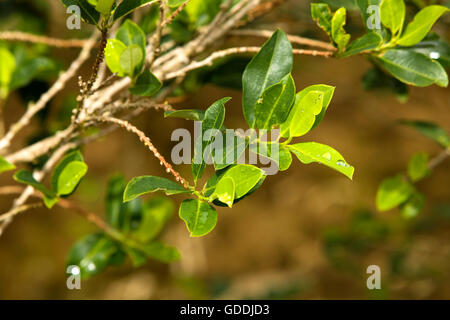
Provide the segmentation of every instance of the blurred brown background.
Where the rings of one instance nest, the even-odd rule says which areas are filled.
[[[66,287],[65,258],[72,244],[83,235],[95,230],[89,223],[73,214],[60,209],[32,211],[17,217],[0,239],[0,299],[94,299],[273,298],[305,299],[390,298],[450,299],[450,161],[441,164],[432,176],[417,185],[427,196],[426,209],[416,218],[407,221],[395,210],[383,213],[376,212],[374,201],[377,186],[384,177],[405,170],[409,157],[415,152],[426,151],[435,156],[440,148],[413,130],[396,124],[397,119],[422,119],[436,122],[450,132],[449,104],[450,92],[447,87],[411,88],[409,100],[403,104],[388,90],[364,92],[360,79],[371,65],[361,56],[342,60],[317,57],[298,56],[295,60],[294,77],[298,90],[312,84],[322,83],[336,86],[335,96],[321,125],[299,141],[317,141],[335,147],[356,169],[353,182],[333,171],[317,164],[303,165],[296,159],[289,170],[269,177],[259,191],[230,210],[219,207],[219,220],[215,230],[204,238],[190,238],[183,222],[175,214],[164,236],[165,241],[180,249],[182,260],[169,266],[154,262],[134,270],[129,262],[121,268],[109,268],[104,274],[82,282],[82,290],[69,291]],[[118,130],[107,137],[84,148],[89,171],[74,197],[80,205],[101,215],[103,211],[104,190],[109,176],[116,172],[124,173],[127,178],[147,174],[166,176],[158,162],[133,135]],[[290,1],[251,26],[270,29],[280,27],[287,32],[322,37],[309,16],[308,1]],[[227,105],[226,126],[235,128],[246,127],[242,114],[239,91],[225,89],[212,85],[207,85],[175,107],[205,109],[214,101],[227,95],[234,98]],[[168,159],[173,144],[170,140],[171,131],[181,127],[192,129],[192,122],[173,119],[163,120],[162,112],[148,111],[132,122],[144,130]],[[47,34],[62,37],[73,37],[79,34],[64,29],[64,10],[59,1],[49,1],[51,11]],[[382,290],[369,291],[366,287],[366,267],[373,264],[381,266]],[[25,111],[19,97],[12,95],[6,108],[9,122],[16,119]],[[52,102],[50,115],[57,110],[67,94],[76,90],[74,79],[69,89]],[[77,54],[77,50],[53,50],[66,65]],[[13,199],[1,197],[0,212],[7,211]],[[230,38],[223,46],[242,44],[243,39]],[[178,168],[184,177],[190,177],[190,167],[182,166]],[[10,174],[1,176],[2,185],[11,184]],[[261,39],[244,39],[250,44],[261,44]],[[360,22],[357,13],[349,17],[356,24]],[[177,203],[184,198],[175,196]]]

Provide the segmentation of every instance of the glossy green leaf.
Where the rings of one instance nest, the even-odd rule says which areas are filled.
[[[164,113],[164,117],[167,118],[179,118],[196,121],[201,121],[204,119],[205,113],[203,110],[193,109],[182,109],[184,110],[167,111]]]
[[[414,189],[411,184],[406,181],[400,174],[396,176],[387,178],[382,181],[378,189],[376,197],[376,203],[378,210],[383,211],[390,210],[400,205],[406,201],[411,196],[414,191]]]
[[[418,192],[414,192],[412,196],[404,203],[400,206],[401,212],[403,217],[408,219],[416,216],[423,210],[425,203],[425,199],[424,195]]]
[[[220,201],[226,204],[231,208],[234,202],[235,198],[235,183],[233,179],[229,177],[225,177],[219,181],[216,187],[212,196],[211,197],[212,199],[216,199],[216,198]]]
[[[417,13],[412,22],[409,23],[405,31],[397,43],[403,46],[411,46],[416,44],[423,40],[428,33],[431,29],[435,22],[446,12],[450,11],[450,9],[446,7],[438,5],[432,5],[424,8]]]
[[[165,197],[156,197],[148,200],[144,205],[142,209],[142,218],[140,222],[139,227],[136,231],[132,233],[132,237],[141,243],[146,243],[155,238],[162,230],[165,225],[172,216],[174,211],[174,207],[173,202],[169,199]]]
[[[125,49],[122,53],[120,57],[120,65],[125,74],[131,76],[129,77],[133,77],[137,72],[139,68],[142,64],[144,59],[144,56],[141,49],[138,45],[131,45]]]
[[[368,52],[378,47],[383,41],[382,36],[375,32],[370,32],[357,39],[351,43],[347,48],[345,52],[340,55],[342,57],[346,57],[358,54],[364,52]]]
[[[437,62],[417,52],[407,50],[391,49],[386,51],[381,55],[376,58],[381,67],[382,67],[396,78],[401,81],[408,84],[423,87],[428,86],[435,83],[440,86],[445,87],[448,85],[448,77],[444,68]]]
[[[4,48],[0,48],[0,100],[5,100],[9,93],[11,80],[16,67],[16,63],[14,55]]]
[[[409,178],[414,182],[416,182],[422,179],[428,175],[430,171],[428,167],[428,158],[429,158],[428,154],[423,152],[419,152],[419,153],[414,154],[411,158],[408,164],[408,170],[407,170]]]
[[[367,31],[370,32],[373,30],[374,25],[375,25],[377,20],[379,20],[379,10],[374,10],[374,8],[379,8],[381,3],[381,0],[357,0],[355,1],[360,11],[362,18],[363,23]]]
[[[435,40],[425,40],[414,46],[408,49],[414,51],[429,57],[431,59],[436,60],[446,69],[450,68],[450,46],[447,42],[442,40],[437,39]]]
[[[256,123],[255,127],[259,129],[271,130],[273,126],[281,124],[286,120],[294,100],[295,94],[295,84],[291,75],[289,74],[278,83],[266,89],[263,93],[261,97],[257,102],[255,108],[255,117]]]
[[[123,197],[123,201],[126,202],[130,201],[142,195],[158,191],[162,191],[169,195],[184,193],[190,192],[180,185],[165,178],[158,177],[152,176],[142,176],[133,178],[127,185],[124,192]]]
[[[286,122],[281,125],[280,129],[282,137],[296,136],[304,131],[304,134],[318,126],[323,119],[333,96],[335,88],[327,85],[312,85],[297,93],[292,109]],[[322,104],[319,113],[315,115],[313,120],[311,114],[317,113],[316,106],[312,104],[310,98],[317,97],[320,93],[322,96]],[[295,128],[295,134],[290,132],[290,128],[291,126]],[[306,101],[305,98],[311,93],[314,93]],[[309,126],[312,120],[313,124],[310,128]]]
[[[120,3],[117,7],[114,13],[113,17],[113,21],[115,21],[129,14],[135,10],[141,7],[152,4],[157,2],[157,0],[125,0]]]
[[[162,86],[161,81],[152,73],[147,69],[145,69],[144,72],[139,75],[137,79],[135,84],[129,89],[131,93],[141,96],[151,96],[157,93]]]
[[[321,28],[331,37],[332,24],[331,22],[333,17],[330,9],[328,5],[323,3],[312,3],[311,6],[311,15],[312,17]]]
[[[105,49],[105,58],[107,65],[112,73],[116,73],[120,76],[124,76],[124,71],[122,67],[120,62],[120,58],[122,54],[126,49],[127,47],[125,44],[118,40],[114,39],[108,39],[107,45]]]
[[[93,25],[97,25],[98,22],[100,17],[100,13],[91,5],[85,0],[62,0],[63,4],[67,7],[74,5],[78,6],[80,9],[81,18],[86,22]]]
[[[439,144],[445,148],[450,147],[450,136],[440,127],[436,124],[431,122],[416,120],[404,120],[400,123],[414,128],[418,131],[423,135],[431,139]]]
[[[354,168],[346,162],[342,155],[334,149],[326,145],[314,142],[307,142],[305,143],[300,143],[292,145],[288,145],[289,150],[297,156],[301,162],[305,164],[309,164],[315,162],[322,164],[331,168],[343,174],[351,179],[353,178]]]
[[[346,47],[350,40],[350,35],[346,33],[344,27],[346,23],[346,10],[343,6],[335,12],[332,19],[331,24],[331,35],[333,40],[336,44],[338,49],[340,52],[344,51]]]
[[[106,194],[105,208],[106,214],[106,220],[110,226],[116,229],[121,230],[122,221],[121,223],[123,217],[122,213],[126,204],[123,201],[123,193],[125,189],[126,183],[124,177],[121,175],[116,175],[111,177],[108,183]]]
[[[185,222],[188,229],[192,237],[200,237],[205,235],[212,231],[216,225],[218,217],[216,210],[211,206],[207,203],[201,201],[199,200],[189,199],[183,201],[180,206],[179,213],[180,218]]]
[[[277,165],[280,171],[288,170],[292,162],[292,156],[290,151],[284,145],[276,143],[270,143],[259,142],[256,149],[251,147],[251,151],[256,151],[260,155],[274,161]]]
[[[85,279],[103,272],[109,265],[116,264],[116,259],[123,260],[123,255],[118,244],[114,241],[102,233],[97,233],[86,236],[75,244],[70,251],[67,260],[67,266],[78,266],[82,278]]]
[[[146,40],[146,36],[142,29],[136,24],[132,20],[127,19],[121,26],[118,30],[116,34],[116,39],[122,42],[128,47],[134,44],[140,47],[145,55]]]
[[[112,10],[112,8],[115,2],[115,0],[98,0],[97,4],[95,8],[98,12],[107,17],[109,17]]]
[[[243,110],[245,118],[250,127],[254,128],[256,120],[255,117],[255,108],[258,101],[261,97],[264,91],[269,87],[280,82],[283,78],[291,72],[293,63],[292,47],[286,35],[281,30],[277,30],[267,42],[266,42],[258,53],[247,66],[243,75]]]
[[[14,170],[16,168],[15,165],[14,165],[10,163],[2,157],[0,155],[0,174],[4,172]]]
[[[256,166],[244,164],[239,164],[232,167],[228,170],[225,173],[220,179],[217,185],[219,185],[221,180],[224,179],[230,178],[234,181],[235,187],[235,198],[240,198],[248,193],[264,176],[264,171]]]
[[[32,174],[32,173],[26,170],[20,170],[15,173],[13,177],[15,181],[31,186],[42,193],[44,197],[44,201],[45,205],[49,208],[52,208],[54,204],[58,201],[58,199],[55,193],[47,188],[41,183],[36,180],[35,179]]]
[[[61,179],[60,178],[61,175],[67,166],[72,162],[76,161],[80,162],[84,162],[83,156],[82,155],[80,151],[76,150],[69,153],[64,157],[60,161],[55,167],[52,174],[51,183],[51,188],[55,193],[58,189],[58,184]]]
[[[405,17],[406,11],[404,0],[382,0],[380,7],[380,18],[383,25],[390,29],[392,34],[397,34],[402,29]]]
[[[62,196],[71,194],[79,183],[86,173],[88,169],[87,165],[83,162],[77,161],[73,161],[68,164],[62,171],[58,179],[56,192],[58,196]]]
[[[141,251],[145,253],[147,257],[157,260],[164,263],[170,263],[176,261],[180,259],[180,255],[179,251],[175,248],[167,245],[159,241],[152,241],[152,242],[141,247]]]

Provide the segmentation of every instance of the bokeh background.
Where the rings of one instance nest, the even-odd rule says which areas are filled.
[[[183,222],[175,214],[163,236],[166,242],[179,248],[183,259],[170,265],[153,262],[134,270],[130,262],[121,267],[111,267],[103,274],[82,282],[82,290],[69,291],[66,287],[65,258],[75,240],[96,229],[82,218],[61,209],[31,211],[17,217],[0,238],[0,299],[170,299],[201,298],[348,299],[384,298],[391,299],[449,299],[450,293],[450,159],[441,164],[430,177],[420,182],[417,187],[427,196],[426,208],[416,218],[404,219],[397,210],[381,213],[376,210],[374,200],[378,184],[385,177],[405,170],[409,157],[415,152],[426,151],[433,155],[439,153],[439,147],[413,130],[396,123],[400,119],[421,119],[435,122],[450,132],[450,90],[437,87],[409,88],[409,97],[395,95],[390,89],[365,90],[361,80],[371,65],[363,56],[344,59],[296,56],[293,75],[298,90],[312,84],[322,83],[336,86],[335,96],[321,125],[299,141],[317,141],[335,147],[356,169],[353,181],[325,167],[315,164],[303,165],[296,159],[289,170],[267,178],[260,190],[231,209],[219,208],[218,226],[204,238],[190,238]],[[116,132],[85,147],[83,152],[90,170],[73,198],[84,208],[103,216],[105,187],[110,175],[121,171],[127,178],[147,174],[166,176],[158,162],[134,136],[122,131]],[[65,26],[65,11],[59,0],[36,1],[0,0],[0,30],[17,29],[64,38],[86,37],[91,31],[84,25],[81,31],[68,31]],[[249,27],[275,30],[277,26],[290,33],[326,39],[309,16],[309,1],[291,0],[268,15],[252,23]],[[36,134],[44,136],[66,124],[77,88],[75,78],[69,85],[15,142],[16,148],[36,138]],[[226,89],[212,84],[194,85],[199,90],[184,97],[175,107],[205,109],[214,101],[227,95],[233,98],[227,105],[226,127],[247,128],[242,115],[240,90]],[[175,119],[164,120],[161,111],[147,111],[132,122],[144,130],[168,159],[174,143],[170,141],[171,131],[182,127],[192,130],[192,122]],[[10,97],[5,107],[7,124],[17,120],[25,110],[26,100],[35,99],[47,88],[55,73],[49,71],[47,79],[35,81]],[[79,49],[47,49],[49,55],[55,58],[59,67],[66,68]],[[381,290],[368,290],[366,268],[372,264],[381,266]],[[262,44],[262,39],[229,37],[221,47]],[[349,15],[349,29],[354,34],[362,31],[358,12]],[[450,34],[448,15],[435,29],[444,37]],[[14,198],[0,197],[0,213],[8,210]],[[2,174],[1,185],[11,184],[11,174]],[[182,175],[190,178],[190,166],[179,166]],[[184,198],[174,197],[177,204]]]

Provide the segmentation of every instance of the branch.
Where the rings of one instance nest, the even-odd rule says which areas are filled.
[[[5,31],[0,33],[0,40],[17,41],[27,42],[34,43],[39,43],[44,44],[50,46],[61,48],[65,48],[84,47],[89,40],[79,39],[59,39],[43,36],[14,31]]]
[[[439,154],[434,158],[429,161],[428,166],[430,170],[432,170],[442,163],[444,161],[448,158],[446,157],[450,157],[450,147],[448,147]]]

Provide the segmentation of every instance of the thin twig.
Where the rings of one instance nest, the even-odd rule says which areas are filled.
[[[430,170],[432,170],[440,164],[449,157],[450,157],[450,147],[448,147],[440,153],[435,157],[429,161],[428,166]]]
[[[81,39],[58,39],[45,36],[40,36],[32,34],[22,32],[12,31],[5,31],[0,33],[0,40],[17,41],[27,42],[34,43],[39,43],[44,44],[50,46],[61,48],[69,48],[80,47],[80,48],[84,47],[89,40]]]
[[[43,206],[43,203],[41,202],[37,202],[39,203],[34,203],[22,205],[15,208],[4,214],[0,216],[0,222],[2,222],[10,220],[15,216],[19,214],[27,211],[33,209],[39,208]]]

